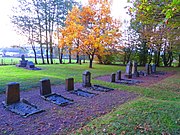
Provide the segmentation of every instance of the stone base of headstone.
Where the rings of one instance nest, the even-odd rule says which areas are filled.
[[[134,77],[139,77],[139,72],[137,72],[132,75]]]
[[[130,79],[131,77],[132,79],[132,74],[125,74],[125,77]]]
[[[55,93],[51,94],[43,96],[41,97],[44,98],[46,100],[47,100],[57,105],[61,106],[65,106],[73,103],[73,100],[69,99]]]
[[[79,96],[92,98],[93,97],[96,95],[97,95],[97,94],[86,91],[79,89],[73,91],[70,93],[75,94]]]
[[[38,107],[28,102],[27,100],[23,99],[20,101],[9,105],[4,102],[3,103],[4,107],[8,110],[19,115],[24,116],[22,117],[27,117],[34,114],[39,113],[45,111],[38,108]]]
[[[111,88],[99,85],[93,85],[92,88],[92,90],[94,90],[102,92],[108,92],[113,90],[115,89]]]

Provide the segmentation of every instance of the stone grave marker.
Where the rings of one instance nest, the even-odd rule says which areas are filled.
[[[27,117],[36,113],[38,113],[43,111],[45,110],[41,110],[37,108],[38,107],[30,103],[26,100],[24,99],[20,100],[20,90],[19,83],[13,82],[12,82],[7,85],[6,94],[6,98],[5,102],[3,102],[4,107],[8,109],[10,111],[20,115],[24,117]]]
[[[73,91],[74,89],[74,78],[69,78],[65,80],[65,89],[68,91]]]
[[[152,74],[152,66],[153,65],[149,64],[149,74]]]
[[[43,79],[41,80],[40,81],[40,95],[44,96],[50,94],[51,94],[51,87],[50,80],[48,79]]]
[[[151,74],[150,73],[149,65],[148,62],[145,66],[145,70],[147,75]]]
[[[129,61],[126,67],[126,71],[125,76],[128,78],[132,78],[132,63],[133,62]]]
[[[156,64],[152,64],[152,73],[156,73]]]
[[[117,72],[117,80],[121,80],[121,71],[119,69]]]
[[[133,61],[132,70],[132,75],[136,77],[139,77],[139,74],[137,68],[137,62],[135,61]]]
[[[26,67],[26,68],[31,69],[31,68],[35,68],[35,66],[33,62],[32,61],[28,61]]]
[[[7,105],[21,101],[20,100],[20,94],[19,83],[13,82],[12,82],[7,85],[6,94],[6,103]]]
[[[21,55],[21,60],[20,60],[18,65],[16,66],[21,67],[26,67],[28,60],[25,60],[25,56],[23,55]]]
[[[112,73],[111,76],[111,82],[115,82],[116,78],[116,73]]]
[[[84,87],[91,87],[91,73],[87,70],[83,72],[82,81],[83,88]]]

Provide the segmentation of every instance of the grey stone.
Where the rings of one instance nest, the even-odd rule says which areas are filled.
[[[137,62],[135,61],[133,61],[132,70],[132,75],[136,77],[139,77],[139,74],[137,68]]]
[[[126,67],[126,71],[125,76],[128,78],[132,78],[132,63],[133,62],[129,61]]]
[[[48,79],[43,79],[41,80],[40,81],[40,95],[44,96],[50,94],[51,94],[51,87],[50,80]]]
[[[149,74],[152,74],[152,66],[153,65],[149,64]]]
[[[20,101],[20,90],[19,86],[20,88],[19,83],[15,82],[12,82],[7,85],[6,94],[6,103],[7,105],[15,103]]]
[[[111,76],[111,82],[115,82],[116,78],[116,73],[112,73]]]
[[[87,70],[83,72],[82,81],[83,88],[84,87],[91,87],[91,73]]]
[[[149,65],[148,62],[145,66],[145,70],[147,75],[151,74],[150,73]]]
[[[31,69],[29,68],[35,68],[35,66],[33,62],[32,61],[28,61],[26,67],[27,68]]]
[[[156,73],[156,64],[152,64],[152,73]]]
[[[121,71],[119,69],[117,72],[117,80],[121,80]]]
[[[65,80],[65,89],[68,91],[73,91],[74,89],[74,78],[69,78]]]

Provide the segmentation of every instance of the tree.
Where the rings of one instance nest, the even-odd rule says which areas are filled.
[[[179,10],[178,8],[177,1],[175,0],[173,2],[160,0],[160,1],[154,0],[156,1],[139,0],[135,0],[137,1],[130,1],[133,3],[134,7],[129,9],[130,14],[131,14],[134,21],[134,22],[138,22],[143,26],[139,29],[141,34],[142,40],[143,38],[145,42],[147,47],[148,52],[152,52],[154,55],[154,61],[157,65],[158,67],[160,64],[161,54],[163,54],[162,56],[163,64],[166,66],[172,65],[171,64],[173,60],[173,48],[175,48],[178,37],[178,33],[175,33],[174,29],[179,29],[178,19],[179,20],[180,19],[177,11]],[[173,7],[174,12],[170,15],[169,13],[169,9],[166,13],[165,11],[167,8],[171,8],[173,5]],[[174,33],[172,34],[177,36],[170,36],[170,33]]]
[[[115,20],[111,17],[111,13],[110,8],[111,4],[109,1],[105,0],[101,0],[97,1],[89,0],[89,5],[85,6],[83,6],[81,10],[75,8],[69,13],[66,21],[67,23],[66,27],[61,31],[62,35],[61,42],[69,48],[69,45],[71,48],[75,48],[80,52],[78,53],[86,54],[89,58],[90,62],[89,67],[92,68],[92,63],[96,54],[102,56],[109,52],[107,50],[115,48],[115,43],[116,45],[121,35],[119,29],[120,25],[119,21]]]
[[[43,47],[45,44],[46,52],[46,60],[48,64],[50,63],[53,64],[53,48],[54,44],[53,39],[53,34],[55,30],[55,28],[60,26],[64,26],[64,21],[69,10],[71,10],[73,5],[77,3],[73,0],[17,0],[19,4],[18,7],[14,7],[14,14],[11,18],[12,22],[17,26],[20,32],[28,37],[29,33],[27,30],[29,29],[29,25],[26,24],[30,22],[29,21],[33,20],[33,23],[30,23],[33,30],[34,38],[33,42],[34,44],[38,44],[40,45],[42,60],[43,64],[45,63],[44,58],[43,51]],[[49,58],[50,58],[50,62],[49,63]]]

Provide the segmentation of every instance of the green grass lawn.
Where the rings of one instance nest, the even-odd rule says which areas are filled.
[[[180,68],[158,68],[158,70],[169,71],[176,71],[176,74],[173,76],[163,80],[160,82],[149,87],[131,86],[122,85],[114,84],[107,82],[92,80],[92,83],[100,84],[121,90],[123,90],[137,93],[140,95],[137,99],[124,104],[115,109],[110,113],[103,116],[92,121],[85,126],[77,130],[73,134],[101,134],[118,134],[153,134],[169,134],[176,135],[180,134]],[[39,87],[39,80],[45,78],[49,78],[53,85],[64,83],[65,78],[71,77],[75,78],[75,82],[82,82],[82,74],[84,70],[89,70],[92,74],[92,78],[103,75],[110,74],[119,70],[125,71],[125,67],[121,66],[115,66],[94,64],[94,69],[88,69],[88,63],[80,65],[76,64],[60,64],[50,65],[36,65],[43,70],[35,71],[27,70],[22,68],[18,68],[13,65],[9,66],[0,66],[0,72],[1,76],[0,81],[0,92],[5,92],[6,84],[10,82],[19,82],[21,90],[28,90],[33,87]]]
[[[0,65],[13,65],[18,64],[21,59],[22,58],[18,58],[4,57],[0,57]],[[35,59],[33,58],[24,58],[29,61],[33,61],[35,64]],[[42,63],[42,59],[41,58],[37,58],[37,63],[40,64]],[[59,59],[55,58],[53,60],[54,63],[59,63]],[[63,59],[63,63],[67,63],[70,61],[67,59]],[[75,62],[76,62],[76,61],[72,59],[72,63]],[[45,63],[47,63],[46,58],[44,59],[45,61]]]

